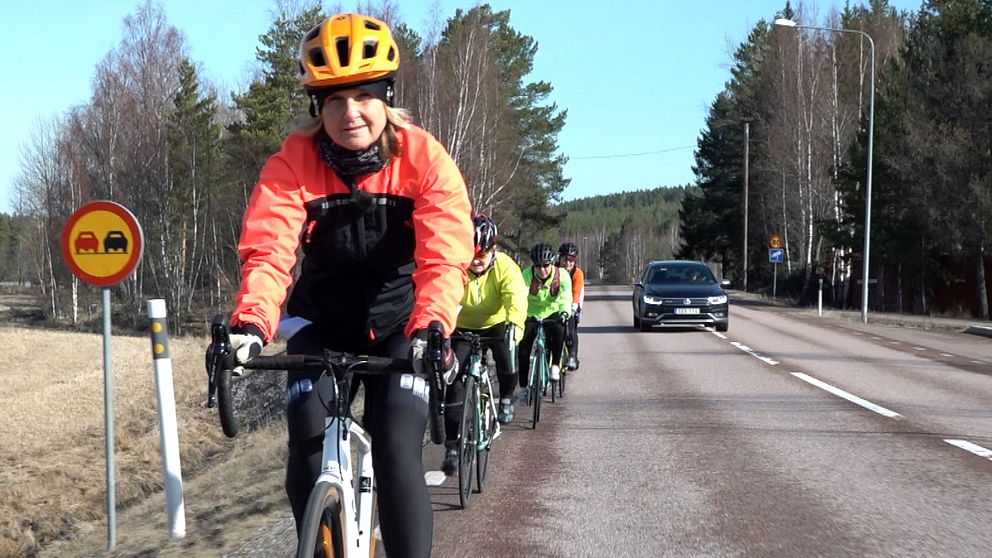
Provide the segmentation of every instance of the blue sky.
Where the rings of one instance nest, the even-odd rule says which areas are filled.
[[[511,10],[511,26],[538,41],[539,47],[530,81],[548,80],[555,89],[550,99],[568,112],[567,124],[559,136],[560,151],[570,158],[564,172],[572,181],[563,198],[573,199],[606,193],[691,183],[694,147],[709,105],[728,79],[731,54],[760,19],[771,20],[786,0],[609,1],[591,0],[491,0],[494,10]],[[123,17],[134,12],[140,0],[94,0],[84,3],[62,1],[4,0],[3,32],[0,36],[0,61],[5,83],[0,92],[0,212],[9,212],[12,184],[20,169],[20,153],[41,121],[54,119],[72,106],[88,103],[96,63],[119,42]],[[191,58],[199,63],[205,77],[229,91],[243,89],[248,84],[258,38],[271,24],[274,2],[263,0],[172,0],[162,2],[169,22],[185,33]],[[399,0],[402,18],[413,28],[422,31],[433,0]],[[445,19],[457,8],[470,9],[477,1],[438,0]],[[922,0],[891,0],[898,9],[917,10]],[[820,17],[842,2],[817,1]],[[342,2],[347,10],[354,4]]]

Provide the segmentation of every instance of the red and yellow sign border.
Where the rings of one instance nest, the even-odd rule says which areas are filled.
[[[92,285],[104,287],[115,285],[124,279],[135,269],[141,258],[144,245],[142,231],[134,215],[125,207],[114,202],[106,201],[95,201],[83,205],[72,214],[63,229],[61,237],[61,247],[64,259],[71,272],[85,282]],[[71,247],[70,233],[77,222],[85,216],[96,211],[104,211],[112,213],[125,222],[133,240],[133,245],[130,258],[118,272],[109,276],[95,276],[86,272],[76,263]]]

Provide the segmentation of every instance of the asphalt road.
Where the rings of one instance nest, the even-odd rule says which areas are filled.
[[[633,330],[628,287],[592,288],[588,293],[580,331],[582,369],[570,376],[565,401],[545,404],[538,430],[532,430],[524,407],[493,448],[486,492],[474,495],[470,509],[460,511],[453,478],[431,489],[435,505],[435,557],[590,556],[966,556],[992,556],[992,340],[982,337],[827,320],[783,309],[733,304],[729,332],[723,335],[703,328],[659,329],[644,334]],[[424,452],[427,467],[437,470],[442,454],[433,445]]]

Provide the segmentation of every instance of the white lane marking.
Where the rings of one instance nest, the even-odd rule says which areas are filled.
[[[944,439],[945,442],[965,450],[978,456],[981,457],[992,460],[992,450],[990,450],[964,440],[952,439]]]
[[[889,418],[901,418],[900,414],[866,400],[805,374],[797,372],[791,372],[792,375],[804,381],[858,405]]]
[[[861,336],[864,335],[858,332],[853,332],[853,335],[857,336]]]
[[[983,364],[982,361],[974,360],[972,360],[971,363],[978,364]]]
[[[948,357],[954,357],[955,355],[947,353],[941,353],[940,352],[941,356]]]
[[[724,335],[720,333],[715,331],[711,331],[711,333],[718,337],[722,339],[726,339],[728,338]]]
[[[442,485],[447,477],[442,471],[436,470],[425,472],[424,477],[425,481],[428,486],[438,486]]]
[[[914,345],[913,349],[917,351],[925,351],[926,349],[922,347],[915,347]]]
[[[890,341],[891,344],[895,344],[896,345],[901,344],[901,342],[897,341]]]
[[[774,366],[779,364],[779,362],[767,357],[765,357],[755,352],[749,347],[740,343],[735,341],[736,342],[731,342],[731,344],[744,352],[749,354],[770,365]]]
[[[871,339],[876,340],[881,340],[881,338],[876,336],[872,336]]]

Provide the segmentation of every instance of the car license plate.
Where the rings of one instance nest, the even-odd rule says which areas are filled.
[[[681,315],[692,315],[699,314],[699,308],[676,308],[674,313]]]

